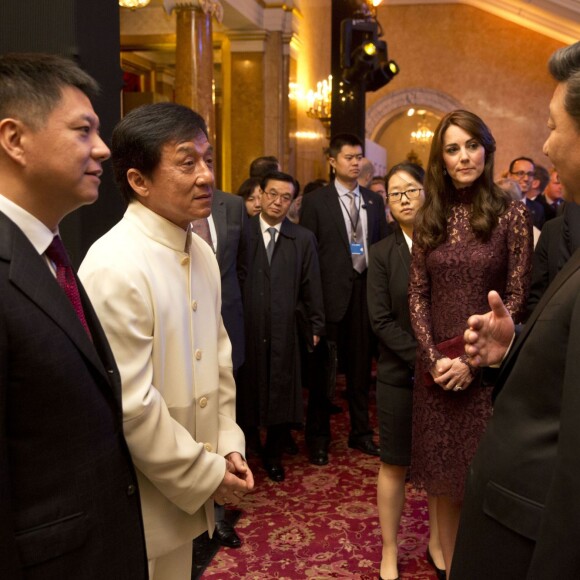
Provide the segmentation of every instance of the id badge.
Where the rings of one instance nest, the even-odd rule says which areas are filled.
[[[353,242],[350,243],[351,255],[363,255],[364,253],[364,245],[359,243]]]

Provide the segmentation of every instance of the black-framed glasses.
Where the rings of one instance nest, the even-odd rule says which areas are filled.
[[[268,191],[264,191],[265,195],[267,196],[270,201],[274,201],[279,198],[280,198],[281,202],[286,203],[290,203],[294,197],[290,194],[282,194],[278,192],[274,189],[272,189]]]
[[[423,188],[412,188],[402,192],[395,192],[387,194],[388,196],[389,202],[400,203],[402,200],[403,194],[409,200],[414,200],[419,198]]]

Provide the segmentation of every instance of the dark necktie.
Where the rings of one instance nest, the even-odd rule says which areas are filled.
[[[79,319],[90,338],[92,338],[84,313],[74,273],[64,246],[59,236],[55,236],[45,253],[56,266],[56,278],[58,283],[64,291],[72,305]]]
[[[361,245],[361,247],[364,247],[364,236],[362,224],[362,220],[360,214],[360,207],[357,211],[356,202],[356,197],[353,191],[351,191],[346,194],[350,201],[349,212],[352,230],[352,237],[351,241]],[[357,272],[362,273],[366,268],[366,260],[364,254],[351,254],[353,267]]]
[[[270,235],[270,240],[266,248],[269,265],[271,262],[275,246],[276,230],[276,228],[272,227],[268,227],[267,231]]]
[[[206,218],[200,218],[191,222],[193,232],[194,232],[207,242],[211,248],[215,253],[215,249],[213,245],[208,219]]]

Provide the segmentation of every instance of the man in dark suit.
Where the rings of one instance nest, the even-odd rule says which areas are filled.
[[[557,207],[562,200],[558,201],[555,205],[552,201],[547,200],[544,192],[549,184],[551,179],[550,174],[546,168],[536,163],[534,171],[534,176],[528,197],[533,200],[541,204],[543,208],[546,222],[556,217],[557,213]]]
[[[261,181],[262,194],[261,213],[249,220],[246,234],[247,248],[242,286],[246,334],[246,361],[240,370],[237,401],[238,419],[245,429],[265,427],[267,432],[263,455],[264,466],[271,480],[278,482],[285,480],[285,472],[281,462],[282,453],[288,440],[291,425],[303,422],[303,400],[301,384],[299,338],[303,338],[311,351],[315,349],[324,330],[324,310],[315,236],[303,227],[293,223],[286,217],[297,190],[297,184],[292,176],[279,172],[270,172]]]
[[[366,283],[367,256],[370,246],[386,236],[388,231],[383,200],[378,194],[359,186],[357,181],[363,156],[362,142],[355,135],[340,134],[332,138],[329,147],[329,161],[336,177],[329,185],[305,196],[303,202],[300,223],[315,233],[318,243],[324,301],[327,335],[320,351],[319,367],[333,368],[322,356],[325,351],[331,358],[336,344],[346,373],[351,427],[348,445],[365,453],[378,456],[379,450],[373,440],[373,432],[369,422],[369,389],[373,338],[367,310]],[[324,388],[324,381],[316,381],[319,389],[311,389],[309,402],[306,433],[311,450],[311,461],[317,465],[327,462],[327,449],[330,437],[328,414],[329,404],[320,388]]]
[[[54,56],[25,54],[0,56],[0,518],[0,577],[8,579],[147,579],[147,563],[136,476],[123,435],[119,374],[106,338],[83,288],[72,269],[57,230],[63,216],[97,199],[102,163],[111,154],[98,133],[99,121],[88,98],[99,90],[94,80],[69,60]]]
[[[543,191],[536,199],[543,207],[546,215],[546,221],[560,215],[565,204],[562,186],[557,171],[552,167],[549,177],[548,182]]]
[[[222,291],[222,317],[232,345],[232,357],[234,376],[244,360],[244,339],[243,310],[238,272],[238,259],[243,238],[247,216],[242,198],[219,190],[214,190],[211,215],[208,219],[212,222],[215,229],[216,241],[214,247],[221,275]]]
[[[496,399],[494,413],[471,466],[451,573],[451,580],[504,579],[571,579],[580,577],[580,555],[576,540],[580,532],[580,464],[578,460],[580,440],[580,252],[577,250],[553,280],[503,362],[495,391]],[[558,171],[567,199],[571,204],[580,202],[580,42],[555,52],[548,67],[558,84],[551,102],[548,126],[551,132],[543,148]],[[499,363],[506,354],[514,335],[513,322],[496,292],[491,292],[489,299],[492,312],[470,317],[465,335],[471,364],[479,366]]]
[[[247,218],[243,198],[216,189],[213,194],[211,215],[207,218],[210,226],[211,245],[216,254],[221,277],[221,291],[222,301],[221,314],[232,345],[232,362],[235,377],[244,360],[244,326],[242,301],[238,273],[238,260]],[[241,546],[241,540],[230,523],[225,518],[224,506],[215,503],[215,510],[216,522],[215,535],[222,546],[237,548]]]

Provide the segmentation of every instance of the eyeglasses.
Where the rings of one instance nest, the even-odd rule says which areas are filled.
[[[533,178],[534,176],[534,172],[530,172],[518,171],[516,172],[511,172],[511,174],[517,176],[519,180],[520,179],[524,177]]]
[[[400,203],[402,200],[402,195],[406,196],[409,201],[414,200],[419,198],[421,193],[424,190],[421,188],[413,188],[402,192],[395,192],[387,194],[390,202],[396,203]]]
[[[264,191],[265,195],[267,196],[270,201],[274,201],[278,199],[279,198],[282,203],[289,203],[293,200],[293,196],[289,194],[282,194],[278,193],[275,189],[272,189],[268,191]]]

